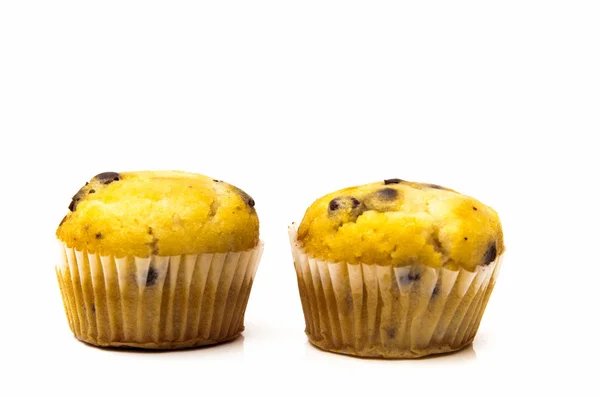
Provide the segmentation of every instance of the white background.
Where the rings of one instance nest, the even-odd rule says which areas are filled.
[[[481,396],[561,393],[570,396],[598,396],[599,279],[598,136],[600,129],[600,6],[597,1],[420,1],[414,2],[248,1],[242,2],[14,1],[0,1],[0,122],[2,283],[0,289],[0,397],[13,397],[31,393],[67,396],[275,396]],[[236,184],[254,196],[266,247],[247,310],[244,337],[225,345],[188,351],[153,353],[101,350],[77,342],[69,332],[54,274],[54,233],[73,195],[85,181],[101,171],[177,169],[202,173]],[[473,196],[497,209],[503,221],[507,250],[502,272],[473,346],[457,354],[421,360],[387,361],[358,359],[321,352],[307,343],[286,230],[318,196],[339,188],[393,177],[442,184]]]

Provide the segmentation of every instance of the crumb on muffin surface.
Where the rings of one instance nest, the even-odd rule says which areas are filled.
[[[307,254],[332,262],[342,262],[401,266],[418,265],[456,269],[460,267],[472,271],[479,265],[488,264],[504,251],[502,227],[497,212],[473,198],[434,184],[418,183],[394,179],[342,189],[324,196],[314,202],[307,210],[298,230],[298,238]]]
[[[210,253],[247,250],[257,246],[259,239],[259,223],[252,198],[239,188],[204,175],[177,171],[140,171],[119,173],[111,172],[101,173],[94,177],[76,193],[69,207],[69,212],[61,222],[56,232],[57,238],[69,247],[103,255],[147,257],[152,254],[166,256],[190,253]]]

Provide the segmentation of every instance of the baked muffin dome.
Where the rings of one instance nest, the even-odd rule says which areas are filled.
[[[504,251],[503,233],[499,217],[494,210],[475,199],[438,185],[405,181],[398,179],[390,179],[385,181],[347,188],[328,194],[317,200],[308,208],[298,230],[298,238],[307,254],[331,262],[340,262],[403,266],[416,265],[454,269],[463,268],[472,272],[478,265],[488,264]]]
[[[230,184],[199,174],[177,171],[141,171],[120,173],[107,172],[96,175],[77,192],[69,207],[70,212],[66,215],[56,231],[56,236],[69,247],[103,255],[109,254],[117,257],[132,256],[145,257],[152,255],[168,256],[189,253],[222,253],[230,251],[244,251],[255,247],[259,241],[259,222],[254,206],[254,200],[242,190]]]

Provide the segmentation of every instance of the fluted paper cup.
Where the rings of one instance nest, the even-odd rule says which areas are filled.
[[[252,250],[240,252],[189,254],[175,256],[125,257],[103,256],[76,250],[60,243],[60,254],[56,271],[68,323],[75,336],[82,341],[99,346],[124,346],[154,349],[173,349],[213,344],[233,339],[244,330],[244,314],[263,247],[262,242]]]
[[[488,265],[477,267],[473,273],[463,269],[455,271],[443,268],[434,268],[423,266],[387,266],[372,264],[331,263],[309,256],[297,240],[297,225],[292,225],[289,229],[290,240],[302,306],[306,324],[306,333],[311,343],[324,350],[365,357],[412,358],[458,350],[470,344],[475,336],[498,274],[502,259],[502,255]]]

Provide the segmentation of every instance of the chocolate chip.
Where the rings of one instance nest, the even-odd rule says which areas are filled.
[[[329,210],[332,211],[338,210],[340,208],[344,206],[347,202],[349,200],[352,209],[357,209],[360,205],[361,207],[361,203],[357,198],[353,197],[339,197],[332,199],[329,203]]]
[[[365,211],[367,210],[366,206],[358,199],[352,196],[340,196],[331,200],[328,205],[328,210],[329,216],[343,223],[346,222],[355,222],[358,217]]]
[[[158,278],[159,274],[158,270],[155,267],[151,265],[148,270],[147,278],[146,282],[146,286],[151,286],[155,284]]]
[[[479,210],[476,208],[478,207],[473,206],[472,209],[475,211]]]
[[[92,194],[96,192],[94,189],[91,189],[89,192],[89,194]]]
[[[385,212],[398,211],[401,204],[401,199],[402,191],[390,187],[386,187],[375,191],[365,196],[362,201],[366,210],[373,210],[379,212]]]
[[[148,227],[148,234],[152,235],[153,234],[153,230],[152,227]]]
[[[75,211],[78,203],[88,192],[87,193],[86,187],[88,184],[87,182],[85,186],[78,190],[78,192],[72,197],[72,201],[69,206],[69,210],[71,211]]]
[[[464,237],[464,240],[467,241],[469,239],[466,237]]]
[[[100,232],[99,232],[95,234],[95,238],[98,239],[102,239],[103,237],[102,233]]]
[[[87,186],[87,182],[85,186],[78,190],[78,192],[71,198],[79,200],[84,197],[87,193],[86,186]]]
[[[444,187],[436,184],[424,184],[428,187],[436,189],[446,190],[447,188]]]
[[[213,179],[213,182],[221,182],[219,180]]]
[[[407,285],[410,283],[418,281],[421,279],[421,274],[418,266],[414,266],[414,267],[411,266],[410,268],[403,271],[401,275],[399,275],[398,282],[402,285]]]
[[[252,208],[255,206],[255,202],[253,198],[244,191],[234,186],[232,186],[239,194],[242,198],[246,204]]]
[[[385,200],[393,200],[397,198],[398,196],[398,191],[392,188],[385,188],[378,191],[377,190],[377,195],[380,199]]]
[[[339,200],[338,198],[333,198],[329,203],[329,210],[331,211],[335,211],[335,210],[339,209],[340,205]]]
[[[397,178],[392,178],[394,179],[388,179],[384,180],[384,184],[387,185],[394,184],[398,184],[405,181]]]
[[[120,174],[115,172],[103,172],[93,177],[93,180],[97,180],[99,182],[103,184],[109,184],[113,182],[114,181],[119,181],[121,178]]]
[[[408,273],[407,277],[409,281],[416,281],[420,280],[421,276],[421,275],[419,271],[413,269]]]
[[[395,327],[389,326],[391,327],[387,327],[384,329],[387,335],[390,339],[394,339],[396,336],[397,330]]]
[[[487,265],[491,263],[495,259],[497,255],[497,251],[496,242],[493,242],[489,247],[484,255],[483,262],[484,265]]]

